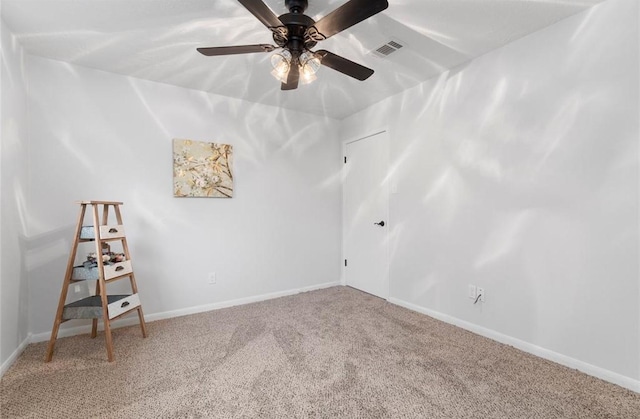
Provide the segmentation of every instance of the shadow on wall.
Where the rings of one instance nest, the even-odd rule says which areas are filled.
[[[49,301],[57,301],[62,287],[75,229],[75,225],[68,225],[48,232],[24,238],[25,270],[29,279],[29,287],[32,291],[29,303],[31,307],[31,323],[46,322],[53,324],[56,307],[49,311]],[[82,290],[85,294],[75,299],[90,295],[88,288],[83,286]],[[71,289],[69,295],[72,295]],[[43,293],[39,291],[47,291]]]
[[[604,4],[483,56],[346,120],[345,132],[354,132],[367,121],[388,121],[392,142],[389,176],[398,186],[398,193],[391,196],[391,296],[473,323],[629,376],[637,370],[638,268],[637,264],[638,156],[638,67],[637,34],[637,4],[628,0]],[[480,314],[466,296],[468,283],[484,286],[488,300]]]
[[[340,239],[340,146],[336,120],[107,73],[36,57],[29,58],[31,135],[34,152],[30,155],[32,198],[30,205],[32,233],[47,238],[72,221],[77,209],[72,203],[80,199],[124,201],[123,216],[145,313],[149,315],[339,281],[340,248],[335,245]],[[231,144],[234,148],[234,195],[233,199],[173,198],[172,138],[182,138]],[[57,282],[46,289],[32,289],[32,300],[41,302],[47,318],[34,314],[33,334],[50,330],[49,310],[53,310],[60,286]],[[71,243],[58,249],[54,239],[39,243],[38,253],[57,250],[60,273]],[[33,281],[43,281],[47,271],[38,266],[31,271]],[[219,281],[212,287],[205,279],[214,271]],[[54,203],[44,209],[43,202]]]

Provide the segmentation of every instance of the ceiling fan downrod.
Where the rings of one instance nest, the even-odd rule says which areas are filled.
[[[307,9],[308,5],[308,0],[285,0],[285,6],[289,9],[290,13],[301,14],[303,14],[306,9]]]

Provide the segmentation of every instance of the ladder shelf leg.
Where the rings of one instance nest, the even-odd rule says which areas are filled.
[[[140,305],[137,309],[138,313],[139,321],[143,338],[147,338],[146,324],[145,322],[143,313],[142,308]]]
[[[103,205],[103,214],[102,223],[98,222],[100,221],[98,210],[98,205],[93,205],[93,215],[96,250],[99,277],[98,280],[98,288],[101,300],[106,346],[108,361],[113,363],[114,357],[108,306],[108,302],[106,286],[104,275],[104,267],[102,257],[102,243],[101,239],[100,226],[107,224],[108,214],[108,205]],[[93,319],[93,324],[97,327],[97,319]]]
[[[86,210],[86,204],[81,204],[81,208],[76,227],[73,245],[68,261],[64,280],[55,317],[50,339],[48,345],[45,362],[50,362],[52,359],[55,346],[63,314],[65,302],[73,271],[73,266],[76,255],[82,226]]]
[[[98,319],[94,318],[93,320],[92,318],[92,328],[90,337],[93,338],[91,339],[96,338],[97,334]],[[95,295],[100,295],[100,280],[96,281],[95,291]]]
[[[147,337],[146,325],[141,304],[137,309],[138,313],[139,321],[142,333],[143,338]],[[123,249],[125,256],[126,260],[131,260],[128,244],[126,237],[123,237],[122,242]],[[135,275],[132,273],[129,275],[132,291],[134,294],[138,294],[137,284],[135,279]],[[114,210],[118,224],[123,224],[122,218],[119,206],[114,206]]]

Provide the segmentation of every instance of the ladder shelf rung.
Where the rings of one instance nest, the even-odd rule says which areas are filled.
[[[113,201],[78,201],[77,204],[86,205],[114,205],[112,206],[119,205],[123,205],[123,202]]]
[[[120,240],[124,240],[126,238],[124,237],[116,237],[114,238],[102,238],[101,237],[100,242],[111,242]]]
[[[132,275],[132,272],[129,272],[118,276],[107,279],[105,279],[105,283],[109,283],[117,281],[128,277]]]
[[[105,283],[109,283],[124,279],[132,275],[132,273],[130,272],[125,274],[105,280]],[[73,283],[80,283],[88,281],[96,281],[100,279],[98,278],[88,278],[86,279],[71,279],[70,282]]]
[[[126,238],[124,237],[118,237],[114,238],[101,238],[100,242],[111,242],[119,240],[123,240]],[[97,241],[94,239],[82,238],[78,241],[83,243],[86,242],[93,242]]]

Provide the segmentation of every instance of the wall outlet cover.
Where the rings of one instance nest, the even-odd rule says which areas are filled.
[[[478,287],[477,288],[477,295],[480,296],[479,301],[481,302],[485,302],[485,292],[484,288]]]

